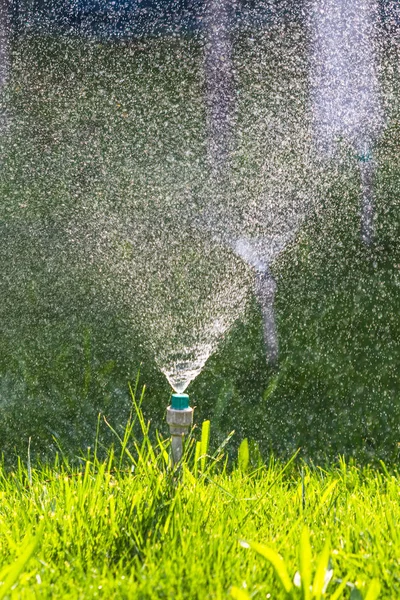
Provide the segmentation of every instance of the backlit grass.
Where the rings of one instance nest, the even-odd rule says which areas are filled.
[[[0,479],[0,541],[1,547],[0,598],[231,598],[369,598],[395,598],[399,596],[400,515],[399,496],[399,474],[385,469],[373,470],[342,462],[326,469],[302,464],[295,455],[286,465],[272,459],[266,464],[250,452],[246,440],[241,443],[236,465],[228,467],[222,447],[212,457],[207,454],[208,424],[203,425],[202,434],[192,433],[182,465],[172,470],[169,465],[169,441],[157,436],[157,443],[152,443],[139,406],[136,402],[123,438],[116,438],[115,449],[110,449],[106,460],[98,460],[98,447],[89,450],[80,467],[72,467],[60,458],[50,467],[35,468],[21,461],[14,472],[2,471]],[[330,578],[324,596],[322,590]]]

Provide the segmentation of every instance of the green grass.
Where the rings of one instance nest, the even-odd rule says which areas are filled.
[[[265,464],[242,441],[236,466],[228,467],[223,447],[211,456],[207,453],[208,425],[203,426],[202,440],[194,431],[189,438],[183,462],[172,470],[169,464],[169,440],[157,436],[157,443],[150,442],[149,426],[144,420],[139,402],[135,402],[123,437],[117,437],[105,460],[97,459],[99,447],[90,448],[78,468],[59,458],[53,466],[33,467],[21,460],[17,469],[11,472],[2,469],[0,476],[0,598],[188,598],[235,598],[241,600],[252,598],[310,598],[392,599],[399,596],[400,568],[399,564],[400,534],[399,473],[387,471],[382,463],[381,469],[361,468],[343,461],[326,469],[304,465],[295,454],[287,464],[271,459]],[[330,579],[326,592],[321,596],[325,578]],[[139,426],[141,435],[133,434]]]

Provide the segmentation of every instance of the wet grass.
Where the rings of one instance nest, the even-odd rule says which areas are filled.
[[[376,470],[341,461],[326,469],[303,464],[295,454],[286,464],[272,459],[266,464],[250,450],[247,440],[242,441],[235,464],[228,467],[223,446],[210,456],[207,445],[207,424],[201,434],[193,432],[187,443],[185,458],[174,470],[169,465],[169,440],[157,435],[155,444],[150,441],[149,430],[138,402],[133,401],[133,410],[124,434],[108,452],[106,460],[99,460],[97,446],[89,450],[77,468],[59,456],[53,466],[33,467],[28,460],[20,460],[17,470],[0,472],[0,541],[2,550],[0,561],[0,598],[178,598],[233,598],[244,600],[249,598],[304,599],[318,598],[368,600],[399,597],[399,556],[400,537],[397,525],[400,515],[398,471],[389,472],[383,464]],[[132,434],[137,426],[141,429],[140,436]]]

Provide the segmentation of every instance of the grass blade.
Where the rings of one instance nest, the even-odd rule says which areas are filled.
[[[322,552],[318,561],[317,567],[314,579],[313,587],[312,589],[313,593],[313,597],[317,600],[321,598],[324,591],[326,576],[328,569],[329,560],[330,554],[330,545],[327,541]]]
[[[309,600],[310,596],[311,578],[311,550],[309,534],[307,527],[304,527],[302,531],[300,539],[299,552],[299,568],[301,580],[301,584],[303,595],[303,600]]]
[[[230,591],[230,594],[234,600],[250,600],[250,596],[247,591],[244,590],[235,586],[233,586]]]
[[[380,594],[381,588],[380,584],[378,579],[372,579],[371,583],[365,596],[364,600],[377,600]]]
[[[249,448],[248,439],[244,438],[239,447],[238,452],[238,462],[239,468],[243,473],[247,472],[249,463]]]
[[[35,551],[42,536],[44,524],[33,538],[33,540],[31,535],[26,536],[23,543],[23,550],[21,554],[14,563],[5,567],[0,573],[0,581],[4,581],[0,588],[0,600],[4,598],[15,584],[31,558]]]
[[[293,585],[288,573],[283,557],[274,550],[262,544],[254,542],[241,542],[241,546],[250,548],[271,563],[286,593],[290,593],[293,587]]]
[[[345,578],[340,584],[338,588],[335,591],[330,597],[330,600],[341,600],[343,597],[343,593],[345,589],[347,586],[347,578]]]
[[[207,454],[209,445],[210,431],[210,420],[205,420],[202,425],[201,442],[201,470],[204,472],[206,466]]]

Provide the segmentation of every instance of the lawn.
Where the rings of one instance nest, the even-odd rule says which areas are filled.
[[[286,464],[271,458],[265,464],[244,439],[235,462],[228,467],[223,447],[210,456],[208,449],[209,421],[190,435],[182,463],[174,468],[169,467],[169,440],[157,436],[157,443],[150,442],[148,424],[144,421],[139,402],[135,402],[124,436],[118,439],[103,462],[96,457],[97,447],[88,449],[79,466],[72,467],[60,456],[53,466],[33,467],[28,460],[22,461],[15,471],[1,471],[0,484],[1,598],[168,598],[187,599],[308,598],[365,599],[398,597],[400,570],[399,559],[400,537],[397,525],[400,517],[398,470],[362,468],[342,460],[327,468],[305,465],[295,454]],[[139,426],[141,435],[131,435]]]

